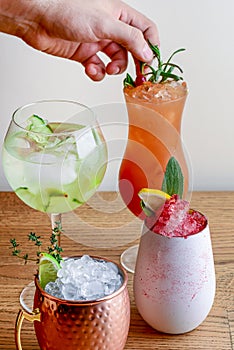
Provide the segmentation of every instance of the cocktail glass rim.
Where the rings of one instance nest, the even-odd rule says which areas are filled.
[[[73,135],[78,132],[78,134],[80,130],[72,131],[64,131],[60,132],[46,133],[45,131],[41,132],[42,131],[36,131],[28,130],[23,126],[16,120],[17,118],[18,113],[23,110],[33,106],[34,105],[46,103],[60,103],[73,104],[83,108],[85,110],[89,111],[93,118],[93,124],[95,125],[97,122],[97,117],[93,109],[84,104],[72,100],[58,99],[47,99],[49,100],[43,99],[45,100],[40,100],[23,105],[19,107],[13,112],[12,117],[12,121],[16,126],[25,131],[34,134],[41,134],[54,137],[64,135]],[[89,126],[82,128],[82,133],[88,128],[90,128],[90,126]]]

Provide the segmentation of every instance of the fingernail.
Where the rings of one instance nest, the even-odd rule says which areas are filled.
[[[145,44],[144,48],[143,49],[143,55],[146,61],[147,60],[151,60],[153,56],[152,51],[148,45],[149,44]]]
[[[89,74],[93,76],[97,75],[98,72],[96,67],[95,66],[91,66],[89,69]]]
[[[113,69],[112,74],[115,75],[119,74],[120,70],[121,69],[117,66]]]

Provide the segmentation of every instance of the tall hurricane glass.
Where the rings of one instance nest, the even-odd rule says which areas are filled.
[[[4,141],[3,154],[3,166],[6,177],[10,185],[18,197],[29,206],[40,211],[51,215],[52,228],[61,223],[61,214],[75,209],[87,201],[96,191],[104,176],[107,162],[107,149],[105,141],[95,115],[91,109],[77,102],[60,100],[49,100],[36,102],[17,109],[13,114],[11,122]]]
[[[190,195],[191,176],[191,172],[181,138],[181,124],[183,111],[187,95],[187,89],[186,85],[174,82],[166,84],[162,84],[142,85],[136,88],[125,87],[124,91],[124,95],[128,112],[129,126],[128,140],[124,156],[120,167],[119,178],[119,187],[122,198],[130,211],[137,217],[144,220],[145,214],[141,206],[138,194],[142,188],[146,188],[162,190],[162,186],[168,164],[171,159],[175,160],[180,166],[183,176],[183,184],[182,197],[187,199]],[[121,263],[129,272],[134,272],[137,253],[138,251],[138,245],[134,245],[122,253],[121,258]],[[173,177],[177,175],[172,172]]]

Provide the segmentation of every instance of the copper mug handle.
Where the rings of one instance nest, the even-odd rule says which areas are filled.
[[[16,350],[22,350],[21,341],[21,329],[24,318],[25,319],[31,322],[37,321],[41,321],[41,314],[39,309],[37,307],[36,309],[32,311],[32,313],[27,312],[21,309],[19,311],[16,319],[15,326],[15,336]]]

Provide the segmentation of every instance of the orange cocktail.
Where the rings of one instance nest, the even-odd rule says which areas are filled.
[[[162,189],[162,185],[169,159],[173,156],[180,166],[184,180],[182,197],[185,197],[188,189],[188,171],[183,151],[180,133],[181,131],[181,119],[185,102],[187,95],[187,87],[185,82],[171,80],[161,83],[154,83],[147,81],[138,86],[126,86],[124,89],[124,94],[127,106],[129,121],[129,132],[127,146],[120,169],[119,176],[119,187],[122,198],[130,210],[138,217],[145,218],[141,208],[138,193],[144,187],[149,188]]]

